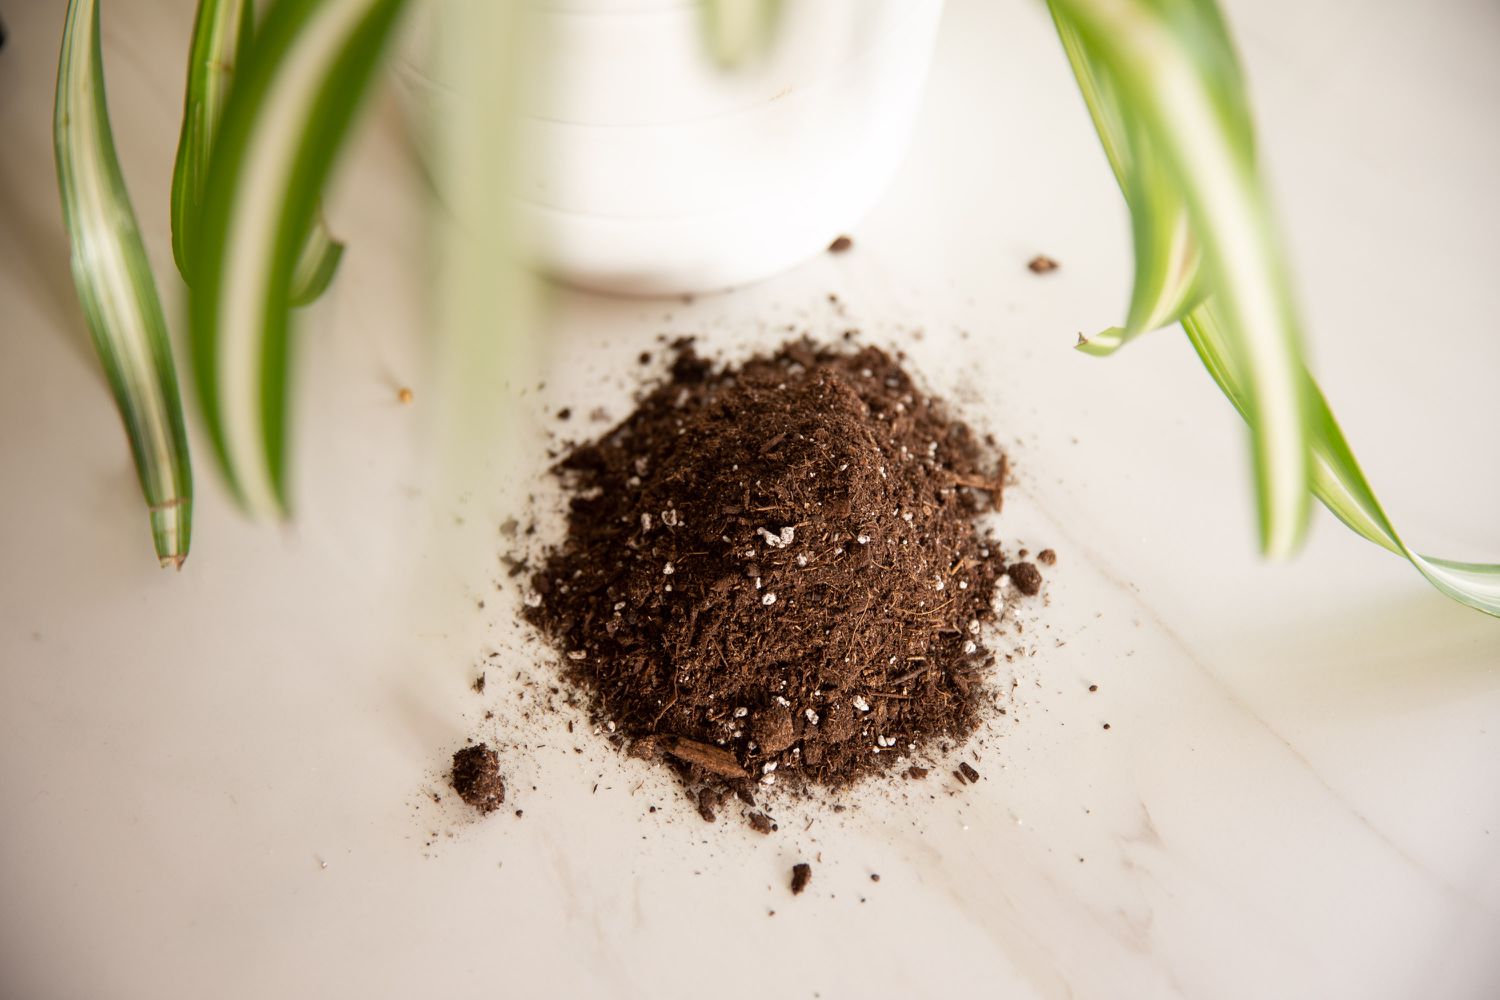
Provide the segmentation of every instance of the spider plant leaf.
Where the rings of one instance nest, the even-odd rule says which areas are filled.
[[[292,307],[302,307],[310,304],[322,295],[332,282],[342,258],[345,246],[331,236],[320,215],[315,221],[307,242],[303,246],[293,278],[290,299]]]
[[[246,0],[199,0],[188,70],[182,129],[178,147],[171,196],[171,222],[174,258],[184,281],[188,281],[192,231],[201,207],[204,183],[220,119],[237,65],[244,59],[254,36],[253,5]],[[309,237],[294,280],[292,296],[293,306],[306,306],[324,293],[335,275],[344,247],[330,236],[320,214]]]
[[[213,149],[197,233],[190,306],[194,373],[208,430],[229,483],[244,507],[254,514],[284,513],[287,506],[286,441],[291,352],[290,312],[298,263],[316,220],[320,195],[405,0],[280,0],[271,7],[236,75]]]
[[[222,111],[232,83],[235,67],[253,37],[253,4],[245,0],[199,0],[189,59],[182,126],[176,157],[171,192],[171,227],[174,258],[184,281],[189,281],[191,230],[201,206],[204,182]]]
[[[1149,249],[1136,291],[1151,290],[1149,301],[1133,301],[1126,327],[1104,337],[1095,352],[1106,352],[1127,340],[1137,326],[1179,314],[1211,292],[1231,351],[1245,375],[1244,390],[1251,435],[1261,546],[1270,557],[1284,557],[1296,549],[1305,533],[1311,468],[1308,445],[1311,408],[1303,366],[1299,325],[1256,158],[1243,80],[1224,26],[1212,0],[1048,0],[1071,55],[1086,63],[1084,96],[1104,103],[1105,111],[1094,116],[1111,133],[1105,143],[1132,212],[1137,250]],[[1192,254],[1199,259],[1198,274],[1190,279]]]
[[[1349,528],[1370,541],[1406,559],[1438,590],[1460,603],[1500,618],[1500,566],[1456,561],[1423,555],[1410,548],[1400,537],[1377,500],[1323,394],[1309,375],[1305,375],[1312,407],[1312,493]],[[1185,332],[1211,376],[1240,413],[1248,419],[1248,401],[1242,373],[1212,304],[1195,309],[1182,320]]]
[[[191,540],[192,478],[180,396],[163,310],[114,147],[106,106],[97,0],[69,0],[59,62],[54,121],[54,151],[64,219],[70,237],[72,273],[93,343],[103,366],[129,440],[140,485],[147,502],[155,549],[162,566],[180,567],[187,556]]]
[[[761,54],[769,48],[780,12],[781,0],[699,0],[704,34],[709,54],[719,66],[726,69],[733,68]]]
[[[1117,98],[1103,66],[1092,61],[1070,19],[1054,4],[1049,4],[1057,31],[1105,153],[1131,212],[1135,275],[1126,325],[1110,328],[1078,342],[1078,350],[1097,356],[1107,356],[1140,334],[1172,324],[1203,297],[1199,272],[1200,253],[1192,235],[1186,203],[1153,151],[1136,115]]]

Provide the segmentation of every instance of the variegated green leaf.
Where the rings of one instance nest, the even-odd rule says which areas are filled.
[[[1411,549],[1397,533],[1371,489],[1319,387],[1306,375],[1313,413],[1313,494],[1336,516],[1359,535],[1408,560],[1434,587],[1456,601],[1500,618],[1500,565],[1470,563],[1425,556]],[[1243,376],[1212,303],[1193,310],[1182,322],[1185,331],[1211,376],[1241,414],[1249,419]]]
[[[155,549],[162,565],[180,567],[190,548],[193,486],[180,397],[163,311],[115,150],[106,107],[97,0],[69,0],[58,72],[54,124],[54,148],[64,219],[71,240],[73,276],[94,346],[102,363],[127,432],[140,484],[148,505]]]
[[[171,206],[174,257],[184,281],[190,281],[191,241],[202,201],[203,188],[221,115],[239,62],[244,59],[253,40],[253,5],[247,0],[200,0],[194,31],[185,94],[183,121],[173,178]],[[342,256],[343,246],[332,238],[319,214],[308,240],[294,280],[292,299],[294,306],[310,304],[328,288]]]
[[[224,112],[207,179],[192,271],[191,315],[194,373],[211,439],[231,485],[245,507],[255,513],[283,512],[287,504],[287,414],[292,354],[290,316],[298,264],[315,223],[319,196],[403,5],[403,0],[281,0],[272,6],[240,66]]]
[[[1138,272],[1128,324],[1080,346],[1105,354],[1149,325],[1178,316],[1211,291],[1232,349],[1245,374],[1245,399],[1251,431],[1262,550],[1274,557],[1286,556],[1301,543],[1308,514],[1310,402],[1305,391],[1299,325],[1257,163],[1243,80],[1223,24],[1212,0],[1048,0],[1132,212]]]

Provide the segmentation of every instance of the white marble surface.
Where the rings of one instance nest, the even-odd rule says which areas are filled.
[[[388,107],[372,121],[334,203],[334,222],[352,246],[334,291],[309,317],[299,412],[300,517],[287,530],[242,523],[227,505],[197,436],[201,490],[194,552],[180,576],[156,571],[118,424],[85,341],[57,215],[47,127],[60,2],[6,4],[12,43],[0,56],[0,552],[0,996],[38,998],[517,996],[1495,997],[1500,985],[1500,624],[1443,601],[1401,563],[1319,518],[1310,546],[1293,565],[1265,566],[1254,555],[1241,430],[1177,335],[1160,333],[1106,363],[1070,351],[1074,333],[1118,318],[1128,281],[1125,217],[1039,7],[954,0],[912,156],[851,253],[692,307],[550,295],[546,406],[622,408],[630,386],[614,372],[663,330],[701,332],[721,350],[766,341],[781,323],[835,330],[824,296],[834,290],[872,339],[903,343],[927,378],[1010,444],[1019,475],[1001,531],[1061,553],[1010,716],[984,741],[983,784],[958,793],[950,780],[850,797],[848,813],[779,811],[783,830],[763,840],[735,822],[708,828],[656,777],[553,718],[485,730],[485,708],[509,721],[541,663],[514,648],[513,589],[496,592],[496,526],[535,479],[540,456],[515,457],[509,492],[449,499],[425,477],[417,178]],[[1497,463],[1500,177],[1500,10],[1483,0],[1423,4],[1230,2],[1250,72],[1326,388],[1394,517],[1425,548],[1471,558],[1500,558]],[[187,0],[115,0],[106,7],[107,68],[125,166],[161,275],[171,275],[165,203],[189,21]],[[507,753],[516,808],[481,824],[425,797],[447,753],[476,731],[534,747]],[[789,864],[822,853],[810,891],[793,901],[784,887]],[[487,652],[502,651],[483,697],[467,687]],[[1044,280],[1022,266],[1038,250],[1064,263]]]

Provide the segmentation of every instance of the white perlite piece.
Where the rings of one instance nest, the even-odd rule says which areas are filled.
[[[981,626],[978,619],[971,619],[968,624],[968,631],[972,634],[978,634],[980,630]]]
[[[769,761],[764,764],[762,769],[763,773],[768,774],[775,771],[777,767],[777,762],[773,761]]]
[[[586,657],[586,652],[582,650],[572,650],[567,653],[567,657],[571,660],[578,661],[583,661]]]
[[[765,528],[757,528],[756,533],[764,538],[767,545],[774,548],[781,548],[791,544],[794,539],[795,533],[794,527],[787,526],[780,529],[779,534],[774,534]]]
[[[663,524],[669,527],[674,527],[681,524],[681,519],[678,511],[672,508],[669,508],[661,512],[661,520]]]
[[[776,703],[782,707],[790,707],[790,702],[783,697],[778,695],[775,698]]]
[[[763,776],[758,780],[765,785],[771,785],[775,783],[776,775],[773,773],[763,774]]]
[[[866,545],[870,540],[869,535],[861,534],[856,537],[857,544]]]
[[[806,554],[798,554],[796,557],[796,562],[799,567],[806,567],[808,564],[808,560]]]
[[[530,593],[523,599],[527,607],[536,608],[541,606],[542,602],[542,597],[536,593]]]
[[[667,561],[663,569],[663,575],[672,575],[675,571],[673,563],[669,561]]]
[[[945,582],[940,575],[934,577],[934,582],[935,590],[942,591],[945,589]]]
[[[978,647],[974,641],[971,640],[966,642],[963,648],[963,653],[971,655],[978,651],[977,650]]]
[[[652,528],[652,519],[650,514],[643,512],[640,517],[641,528],[643,532],[650,532]]]
[[[733,718],[743,718],[747,716],[749,712],[747,707],[737,707],[733,713]]]
[[[810,724],[815,725],[819,725],[820,717],[813,709],[809,708],[804,711],[805,717]]]
[[[861,712],[869,712],[871,707],[867,700],[862,696],[855,696],[852,701],[853,708]]]
[[[777,599],[776,594],[772,592],[768,592],[761,598],[761,603],[766,606],[773,605]]]

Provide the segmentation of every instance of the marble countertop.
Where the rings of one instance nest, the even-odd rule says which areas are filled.
[[[195,549],[180,575],[157,571],[125,446],[72,293],[48,135],[61,3],[8,5],[9,46],[0,55],[0,456],[0,802],[0,994],[16,997],[610,996],[629,997],[1491,997],[1500,985],[1500,624],[1445,601],[1405,565],[1319,515],[1306,552],[1285,566],[1255,556],[1243,431],[1178,334],[1159,332],[1104,362],[1071,351],[1074,335],[1120,318],[1129,281],[1126,217],[1040,4],[954,0],[911,155],[849,254],[823,257],[756,287],[687,304],[607,300],[551,288],[540,332],[548,388],[531,398],[536,422],[560,405],[626,412],[638,352],[660,333],[695,333],[727,355],[796,329],[861,328],[870,341],[902,345],[927,381],[1008,446],[1019,477],[998,528],[1007,538],[1060,553],[1017,665],[1013,708],[980,739],[979,785],[892,783],[845,796],[846,812],[779,806],[780,831],[763,839],[736,820],[707,827],[662,777],[614,754],[575,715],[529,711],[551,667],[517,630],[495,529],[544,483],[540,438],[506,457],[509,485],[493,494],[453,493],[426,477],[418,174],[389,101],[367,123],[330,213],[351,248],[332,292],[309,313],[298,392],[298,518],[285,529],[243,522],[228,503],[200,438]],[[1394,519],[1422,548],[1462,558],[1500,558],[1500,477],[1491,430],[1500,424],[1500,281],[1499,10],[1484,0],[1413,4],[1231,2],[1324,386]],[[160,276],[172,275],[166,205],[189,23],[185,0],[106,5],[105,58],[122,159]],[[473,734],[505,746],[512,814],[475,822],[441,787],[444,758]],[[813,860],[814,883],[794,900],[785,880],[794,861]],[[1023,266],[1038,251],[1063,263],[1043,278]]]

